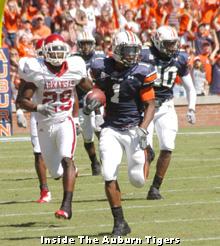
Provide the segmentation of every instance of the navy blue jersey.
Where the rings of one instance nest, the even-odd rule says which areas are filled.
[[[188,62],[188,55],[184,52],[180,52],[177,56],[172,58],[168,60],[161,59],[157,50],[153,47],[147,47],[142,49],[141,56],[141,61],[151,64],[156,67],[157,73],[157,78],[154,84],[154,88],[156,97],[162,100],[165,100],[173,97],[173,88],[175,81],[177,75],[181,77],[185,76],[189,73]]]
[[[155,68],[149,64],[141,63],[135,65],[122,71],[116,71],[115,66],[115,60],[112,58],[97,58],[91,65],[91,70],[94,80],[98,87],[104,91],[106,96],[106,107],[105,122],[104,126],[110,126],[115,128],[126,129],[135,126],[139,125],[142,119],[141,114],[143,110],[143,104],[140,98],[140,90],[146,87],[151,87],[155,78],[156,74]]]
[[[86,64],[87,74],[89,78],[90,76],[90,65],[92,62],[94,60],[99,57],[105,57],[105,54],[101,52],[98,52],[94,51],[90,56],[84,57],[79,53],[75,53],[74,55],[79,56],[83,58]],[[83,99],[86,94],[79,86],[76,86],[76,89],[78,97],[79,103],[79,107],[82,108],[83,106]]]

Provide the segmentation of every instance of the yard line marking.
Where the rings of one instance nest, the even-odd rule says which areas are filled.
[[[155,219],[147,221],[145,220],[146,221],[129,222],[130,225],[135,225],[153,223],[159,224],[162,223],[171,223],[175,222],[179,223],[179,222],[183,223],[199,221],[216,221],[220,220],[220,218],[196,218],[192,219],[185,219],[159,220]],[[48,230],[54,231],[59,230],[59,231],[66,230],[70,230],[83,228],[88,228],[94,227],[94,225],[90,225],[86,224],[88,225],[69,226],[63,227],[49,227],[39,228],[27,229],[23,230],[21,229],[13,231],[13,233],[20,233],[24,231],[27,232],[43,231]],[[99,227],[109,227],[113,225],[111,224],[102,224],[98,225],[95,226]],[[182,239],[181,241],[201,240],[204,238],[199,238],[197,239],[193,238],[191,239],[185,238],[187,239]],[[220,237],[213,237],[211,238],[219,239]],[[6,226],[5,223],[4,226]]]
[[[124,205],[123,208],[126,209],[133,209],[152,208],[156,208],[178,206],[185,206],[192,205],[190,206],[197,205],[205,205],[216,204],[220,204],[220,200],[216,200],[214,201],[205,201],[187,202],[179,202],[167,204],[155,205],[156,204],[150,205],[140,205],[128,206]],[[36,216],[49,214],[53,214],[53,212],[38,212],[36,213],[19,213],[9,214],[3,213],[5,214],[0,214],[0,217],[4,217],[23,216]],[[100,212],[109,210],[111,209],[107,207],[105,208],[86,209],[83,209],[75,210],[74,213],[80,213],[96,212]]]
[[[29,137],[0,137],[0,142],[22,142],[29,141],[32,139]],[[211,135],[220,134],[220,131],[202,131],[198,132],[178,132],[177,135],[209,135],[209,134]]]
[[[1,137],[0,140],[0,142],[22,142],[31,141],[31,138],[29,137]]]

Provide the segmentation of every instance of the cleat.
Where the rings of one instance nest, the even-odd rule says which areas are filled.
[[[160,200],[164,198],[160,195],[159,189],[155,188],[157,187],[151,186],[149,191],[147,195],[147,198],[145,199],[150,200]]]
[[[39,203],[43,203],[50,202],[52,198],[51,197],[51,192],[50,192],[47,190],[42,190],[40,193],[40,198],[35,202]]]
[[[129,226],[125,220],[124,220],[120,222],[116,221],[114,224],[113,230],[112,232],[112,236],[125,236],[131,232],[131,230]]]
[[[95,162],[91,164],[92,172],[92,176],[97,176],[101,174],[101,166],[99,162]]]
[[[55,213],[55,217],[59,219],[66,219],[64,220],[68,219],[71,219],[72,215],[72,212],[69,212],[69,213],[65,211],[60,209],[61,210],[57,210]]]

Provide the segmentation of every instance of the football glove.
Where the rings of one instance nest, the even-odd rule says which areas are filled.
[[[38,104],[37,107],[37,112],[38,112],[45,116],[52,116],[55,112],[55,106],[52,104],[47,103],[45,104]]]
[[[16,112],[17,122],[18,127],[21,127],[26,128],[27,126],[27,121],[22,110],[20,109],[19,108]]]
[[[195,112],[193,109],[189,109],[186,116],[187,117],[187,121],[191,124],[195,124],[196,123],[196,119]]]
[[[147,137],[148,133],[147,130],[143,129],[145,128],[138,127],[136,131],[137,134],[139,139],[140,148],[144,150],[145,149],[146,149],[149,144],[148,145]]]
[[[95,99],[91,99],[93,100],[89,100],[87,103],[86,101],[83,109],[83,113],[87,115],[91,114],[91,112],[95,110],[97,108],[101,106],[101,103]]]

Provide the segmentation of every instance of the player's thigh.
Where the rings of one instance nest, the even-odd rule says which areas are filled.
[[[66,157],[73,158],[75,152],[77,141],[75,125],[72,117],[68,117],[65,121],[60,124],[56,134],[56,138],[57,148],[59,153],[62,158]]]
[[[170,108],[167,112],[160,115],[155,122],[155,128],[158,138],[161,151],[162,150],[170,150],[170,151],[174,150],[175,146],[175,142],[176,136],[178,129],[178,120],[176,112],[174,108]]]
[[[103,129],[102,129],[99,142],[99,146],[100,156],[102,164],[102,170],[103,176],[106,181],[115,180],[117,179],[117,175],[119,166],[121,162],[123,153],[123,149],[121,144],[120,142],[120,138],[118,132],[110,128],[105,128]]]
[[[45,162],[46,167],[47,167],[50,174],[53,178],[56,178],[61,176],[63,172],[61,164],[61,157],[59,152],[57,148],[56,142],[56,138],[54,133],[51,133],[50,127],[43,127],[38,125],[38,136],[40,144],[41,150],[42,155]]]
[[[127,137],[123,139],[124,141],[123,143],[125,147],[125,149],[128,165],[128,175],[130,183],[136,187],[142,187],[145,183],[144,166],[146,163],[146,157],[144,152],[140,147],[139,143],[139,139],[136,133],[136,130],[132,129],[134,130],[129,130],[129,133]]]
[[[95,115],[93,111],[90,115],[86,115],[82,113],[81,112],[83,119],[83,123],[81,125],[82,130],[82,134],[84,141],[84,142],[89,143],[94,141],[94,129],[95,119]]]

